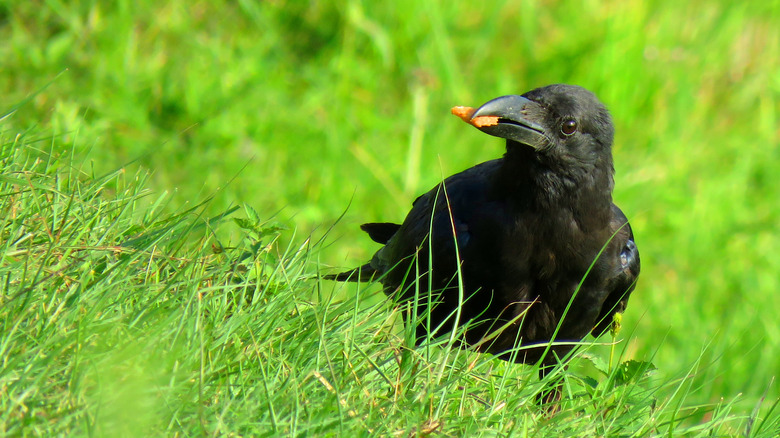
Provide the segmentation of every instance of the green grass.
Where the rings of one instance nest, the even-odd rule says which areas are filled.
[[[0,351],[1,428],[9,435],[96,434],[422,434],[429,429],[449,435],[729,435],[776,436],[779,430],[777,371],[780,367],[780,325],[776,317],[780,279],[778,104],[780,100],[780,4],[776,2],[656,2],[500,2],[484,6],[438,2],[212,2],[0,2],[1,111],[15,111],[2,119]],[[482,135],[448,114],[452,105],[476,105],[501,94],[516,93],[553,82],[577,83],[595,91],[612,111],[616,126],[616,201],[630,217],[642,255],[643,274],[625,316],[620,363],[653,363],[655,372],[623,375],[603,364],[610,346],[595,344],[564,373],[570,397],[559,415],[548,419],[531,402],[541,388],[532,366],[508,366],[491,357],[441,347],[408,350],[394,312],[374,286],[365,289],[301,279],[324,269],[357,265],[377,248],[356,228],[361,221],[400,221],[414,198],[447,175],[502,154],[502,142]]]
[[[169,199],[146,189],[144,174],[130,175],[121,170],[90,177],[67,156],[53,154],[58,139],[23,135],[4,139],[0,161],[0,210],[2,214],[2,342],[0,346],[0,430],[7,435],[88,435],[92,436],[189,435],[427,435],[638,436],[653,435],[720,436],[743,433],[747,436],[774,436],[780,426],[776,400],[762,400],[752,412],[741,411],[735,398],[702,404],[696,375],[722,371],[723,363],[707,364],[703,355],[685,367],[683,376],[660,375],[651,363],[628,359],[626,344],[619,345],[614,367],[603,360],[609,345],[585,342],[568,372],[560,369],[540,383],[535,366],[511,365],[492,357],[452,348],[452,336],[417,349],[408,345],[409,334],[399,329],[399,309],[377,298],[377,290],[331,290],[311,275],[312,259],[320,244],[306,240],[297,247],[280,243],[278,226],[264,222],[249,205],[239,214],[233,209],[207,217],[207,203],[172,213]],[[565,397],[560,412],[550,417],[535,401],[549,381],[563,377]],[[225,238],[219,237],[230,215],[238,226]],[[659,340],[657,352],[668,344]]]

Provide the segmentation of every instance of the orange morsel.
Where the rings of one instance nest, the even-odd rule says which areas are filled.
[[[465,106],[456,106],[451,109],[452,114],[459,117],[465,122],[470,124],[478,128],[489,126],[494,126],[498,124],[499,117],[495,116],[480,116],[472,119],[472,114],[476,111],[474,108]]]
[[[475,108],[464,106],[456,106],[451,108],[451,113],[456,116],[460,118],[467,123],[470,123],[471,115],[475,112]]]
[[[498,125],[499,121],[499,116],[480,116],[472,119],[470,123],[474,126],[478,128]]]

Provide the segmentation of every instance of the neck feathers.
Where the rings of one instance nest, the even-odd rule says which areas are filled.
[[[515,200],[523,210],[530,208],[537,211],[547,211],[546,216],[551,218],[567,216],[576,221],[583,230],[605,227],[611,217],[612,191],[614,184],[611,154],[588,163],[571,156],[549,158],[528,147],[509,148],[505,155],[503,165],[496,182],[496,189],[503,192],[505,196]]]

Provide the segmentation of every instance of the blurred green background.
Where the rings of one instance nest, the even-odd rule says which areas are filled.
[[[453,105],[478,105],[491,98],[557,82],[579,84],[595,92],[612,111],[617,131],[614,151],[616,171],[615,200],[629,216],[640,248],[644,271],[624,319],[631,356],[654,361],[661,373],[671,378],[697,372],[695,398],[706,403],[743,394],[740,403],[748,410],[769,387],[769,397],[778,397],[777,384],[769,385],[780,369],[780,188],[779,109],[780,93],[780,1],[713,1],[584,2],[544,1],[448,2],[277,1],[167,2],[115,1],[0,2],[0,90],[4,112],[32,97],[4,122],[6,130],[43,130],[57,139],[40,145],[88,161],[96,175],[129,164],[150,170],[155,191],[174,191],[174,209],[215,195],[214,211],[243,202],[291,229],[287,238],[321,237],[345,210],[318,257],[332,267],[358,265],[378,247],[356,228],[363,221],[401,221],[414,198],[448,175],[502,154],[503,143],[466,126],[448,113]]]

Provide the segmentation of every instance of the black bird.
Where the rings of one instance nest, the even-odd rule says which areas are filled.
[[[373,240],[384,245],[365,266],[324,278],[341,281],[367,281],[378,278],[388,296],[414,303],[416,331],[418,340],[439,335],[466,324],[463,344],[521,363],[541,362],[541,376],[574,347],[562,343],[549,348],[549,341],[579,341],[591,332],[598,336],[611,326],[614,313],[623,312],[640,270],[640,261],[632,230],[623,212],[612,201],[614,171],[611,150],[614,129],[607,108],[590,92],[582,87],[558,84],[532,90],[521,96],[511,95],[494,99],[475,110],[461,107],[452,111],[483,132],[506,139],[506,152],[502,158],[486,162],[449,177],[415,201],[403,224],[370,223],[360,226]]]

